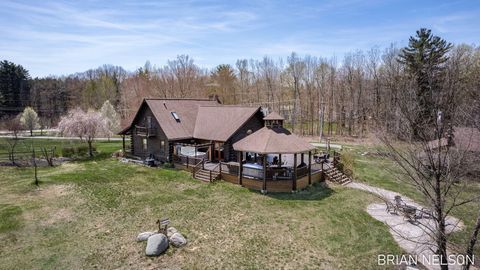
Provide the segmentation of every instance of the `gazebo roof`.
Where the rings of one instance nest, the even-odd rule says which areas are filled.
[[[269,114],[262,119],[264,120],[284,120],[284,118],[279,114],[275,112],[273,112]]]
[[[282,127],[263,127],[263,128],[235,143],[233,145],[234,150],[238,151],[249,152],[264,154],[272,153],[287,154],[307,152],[315,149],[314,146]]]

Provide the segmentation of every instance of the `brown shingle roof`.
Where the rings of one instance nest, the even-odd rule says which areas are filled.
[[[251,152],[263,154],[272,153],[286,154],[293,153],[298,153],[310,151],[315,149],[314,146],[282,127],[271,128],[267,127],[263,127],[263,128],[244,138],[233,145],[234,150],[238,151]]]
[[[193,136],[196,118],[200,106],[216,105],[220,104],[216,101],[205,99],[144,99],[152,111],[159,124],[169,140],[192,138]],[[177,122],[171,113],[175,112],[181,120]]]
[[[251,107],[229,106],[201,106],[199,109],[195,125],[194,133],[193,134],[194,138],[200,139],[220,141],[226,141],[246,122],[258,111],[260,110],[260,107]]]
[[[276,112],[273,112],[267,115],[267,116],[262,119],[266,120],[285,120],[281,115]]]

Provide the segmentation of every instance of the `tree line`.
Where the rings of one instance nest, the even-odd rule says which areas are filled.
[[[110,101],[124,122],[128,121],[135,113],[138,106],[144,97],[176,98],[181,97],[205,97],[216,94],[224,104],[260,105],[272,111],[280,112],[286,119],[287,124],[294,132],[304,135],[318,136],[322,133],[328,135],[364,136],[380,127],[385,127],[392,133],[402,137],[403,124],[399,101],[412,84],[427,85],[424,80],[434,79],[443,86],[447,84],[454,92],[448,99],[459,107],[470,105],[472,96],[477,96],[480,83],[480,47],[465,44],[453,45],[434,35],[428,29],[421,29],[412,37],[407,48],[400,48],[394,45],[384,49],[375,47],[367,51],[359,50],[345,54],[341,60],[335,57],[326,58],[309,55],[301,56],[294,52],[286,58],[275,59],[266,56],[261,59],[238,59],[234,65],[222,64],[211,70],[199,67],[189,55],[181,55],[162,66],[153,65],[147,61],[144,66],[130,72],[118,66],[106,65],[80,73],[58,77],[31,78],[27,70],[21,66],[7,61],[0,62],[0,113],[7,118],[19,113],[27,106],[33,107],[46,126],[53,126],[71,109],[79,107],[85,110],[99,109],[106,100]],[[415,102],[429,103],[430,90],[420,86],[413,96]],[[421,66],[435,57],[440,57],[440,64],[435,67]],[[423,114],[429,114],[426,104]],[[421,68],[434,68],[435,70],[421,70]],[[416,76],[423,72],[425,76]],[[436,75],[429,77],[427,73]]]

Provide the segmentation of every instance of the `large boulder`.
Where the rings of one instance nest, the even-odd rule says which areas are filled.
[[[178,231],[175,227],[168,227],[167,230],[167,234],[168,238],[171,238],[172,235],[179,232]]]
[[[169,238],[170,243],[174,246],[176,247],[180,247],[186,245],[187,243],[187,241],[181,233],[177,232],[176,233],[172,233],[174,234]]]
[[[169,244],[168,237],[163,234],[155,234],[151,236],[147,239],[146,254],[148,256],[158,256],[164,252],[168,248]]]
[[[157,233],[155,232],[143,232],[139,234],[138,235],[136,239],[138,241],[145,241],[151,236]]]

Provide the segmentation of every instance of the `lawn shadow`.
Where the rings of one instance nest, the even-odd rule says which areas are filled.
[[[314,183],[314,184],[302,190],[300,190],[294,193],[290,193],[286,192],[277,193],[271,192],[266,194],[266,196],[276,199],[281,200],[308,200],[317,201],[322,200],[329,197],[335,193],[335,191],[325,184],[321,183]],[[257,190],[253,192],[258,192]]]

